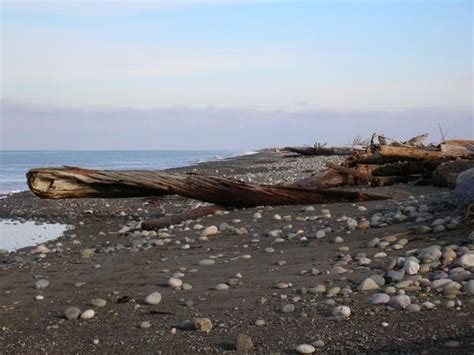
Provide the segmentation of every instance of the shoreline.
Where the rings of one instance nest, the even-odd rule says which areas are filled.
[[[469,354],[474,346],[473,297],[468,290],[473,268],[458,266],[464,253],[474,250],[474,235],[462,223],[462,211],[452,204],[450,190],[426,186],[398,185],[373,189],[390,195],[392,200],[305,206],[282,206],[249,208],[222,212],[155,232],[142,231],[139,227],[141,221],[198,207],[201,202],[174,196],[122,199],[41,200],[29,192],[19,192],[0,201],[0,216],[43,222],[58,222],[75,226],[55,241],[0,256],[2,306],[0,341],[6,354],[14,353],[57,352],[60,348],[76,353],[172,352],[189,353],[221,353],[236,350],[236,338],[239,333],[247,334],[254,343],[253,353],[294,353],[297,344],[307,343],[324,352],[441,353],[448,350]],[[275,151],[265,151],[258,154],[170,169],[174,171],[226,175],[258,183],[276,183],[304,177],[323,167],[328,159],[337,163],[340,157],[287,157]],[[447,264],[426,263],[418,252],[436,244],[454,260]],[[213,326],[209,333],[180,329],[184,320],[199,318],[209,318]],[[65,320],[65,308],[94,309],[93,319]],[[419,260],[420,270],[412,274],[406,273],[403,261],[414,256]],[[153,292],[160,292],[162,300],[158,305],[147,305],[144,298]],[[350,307],[351,316],[339,319],[332,314],[338,306]],[[373,304],[374,294],[384,294],[389,303]],[[172,277],[182,280],[183,286],[176,288],[168,286]],[[433,223],[441,219],[444,230],[435,233]],[[448,280],[442,287],[435,285],[440,275]],[[39,280],[47,280],[47,288],[35,288]],[[98,297],[106,302],[104,306],[93,305]],[[374,288],[360,290],[364,282]]]
[[[214,157],[207,159],[201,161],[201,159],[189,165],[186,165],[161,169],[160,170],[180,169],[198,165],[204,163],[221,161],[231,159],[258,154],[260,151],[264,151],[269,148],[262,148],[264,149],[251,150],[247,150],[227,156],[221,157]],[[0,191],[0,200],[12,194],[24,192],[29,191],[28,189],[24,190]],[[158,170],[156,169],[145,169],[148,170]],[[223,149],[222,152],[226,152]],[[112,168],[108,170],[113,170]],[[25,173],[26,175],[26,170]]]

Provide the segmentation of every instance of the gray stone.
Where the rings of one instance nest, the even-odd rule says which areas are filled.
[[[281,312],[284,313],[290,313],[294,312],[295,308],[294,304],[287,304],[285,305],[281,308]]]
[[[361,291],[369,291],[379,289],[379,286],[371,277],[364,279],[360,284],[358,288]]]
[[[156,305],[160,303],[162,298],[160,293],[158,292],[154,292],[146,296],[145,301],[145,303],[152,305]]]
[[[64,315],[67,320],[71,320],[78,319],[81,314],[81,312],[79,308],[75,307],[69,307],[64,311]]]
[[[392,306],[395,308],[406,308],[411,302],[410,297],[406,295],[396,295],[391,297],[390,304]]]
[[[247,334],[239,333],[236,339],[236,349],[238,353],[247,353],[251,351],[253,349],[254,345],[252,340],[250,336],[246,335]]]
[[[309,344],[300,344],[295,347],[296,352],[297,352],[301,354],[311,354],[315,352],[316,350],[314,346]]]
[[[47,288],[50,284],[50,282],[48,280],[44,279],[39,279],[35,284],[35,289],[42,289]]]
[[[373,304],[385,304],[389,303],[390,299],[390,297],[388,294],[384,293],[375,293],[371,296],[370,301]]]
[[[97,299],[93,299],[90,304],[93,306],[98,307],[105,307],[107,303],[107,301],[103,299],[99,298],[95,298]]]

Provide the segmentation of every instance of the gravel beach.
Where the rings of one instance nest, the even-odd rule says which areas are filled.
[[[374,353],[474,353],[474,234],[471,221],[464,220],[464,209],[456,204],[451,190],[425,186],[398,185],[371,189],[389,196],[391,200],[306,206],[271,206],[225,211],[154,232],[140,230],[141,221],[188,210],[205,204],[176,196],[123,199],[41,200],[29,192],[16,193],[0,200],[0,218],[41,223],[62,223],[72,226],[58,240],[0,255],[0,352],[5,354],[32,353],[225,353],[288,354],[321,352]],[[271,184],[290,183],[323,169],[328,161],[340,163],[345,157],[294,157],[269,148],[256,154],[172,170],[236,177],[244,181]]]

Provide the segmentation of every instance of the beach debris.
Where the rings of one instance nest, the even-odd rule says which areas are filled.
[[[242,207],[254,207],[264,205],[284,205],[326,203],[349,201],[362,201],[387,199],[387,197],[379,194],[358,191],[336,190],[319,190],[299,188],[293,186],[273,185],[256,185],[225,177],[194,174],[173,173],[158,171],[113,171],[89,170],[71,167],[61,168],[43,168],[31,169],[27,174],[28,184],[31,191],[41,198],[57,199],[66,198],[109,197],[139,197],[169,195],[177,195],[223,206]]]

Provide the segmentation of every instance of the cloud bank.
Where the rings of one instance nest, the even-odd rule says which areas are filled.
[[[264,147],[311,144],[316,141],[339,145],[348,143],[357,135],[369,136],[373,132],[384,133],[390,137],[404,139],[425,132],[429,133],[432,141],[440,141],[438,122],[450,138],[474,139],[473,107],[431,108],[396,111],[340,110],[324,110],[300,105],[298,109],[263,109],[255,107],[229,107],[225,108],[180,106],[148,109],[120,108],[61,107],[46,105],[38,105],[6,99],[1,99],[0,148],[12,150],[59,149],[191,149],[254,149]]]

